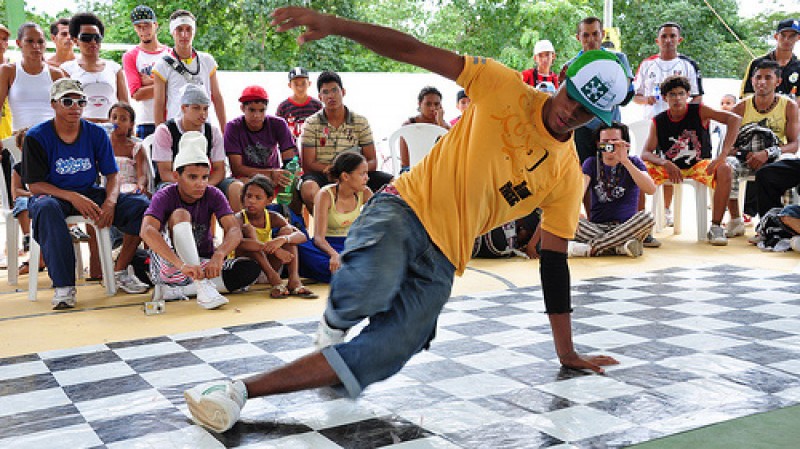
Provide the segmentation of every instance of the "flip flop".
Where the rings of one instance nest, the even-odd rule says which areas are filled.
[[[299,297],[305,299],[315,299],[320,297],[304,286],[300,286],[293,289],[289,292],[290,296],[294,296]]]
[[[270,291],[270,297],[276,299],[280,299],[287,298],[290,294],[289,290],[285,285],[281,284],[282,285],[277,285],[272,287]]]

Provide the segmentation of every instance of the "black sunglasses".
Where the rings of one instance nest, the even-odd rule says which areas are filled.
[[[85,107],[88,103],[87,99],[83,98],[77,99],[67,97],[63,97],[58,100],[64,107],[69,108],[76,104],[81,108]]]
[[[82,42],[87,43],[94,41],[98,43],[102,43],[103,37],[101,34],[93,33],[81,33],[78,35],[78,39]]]

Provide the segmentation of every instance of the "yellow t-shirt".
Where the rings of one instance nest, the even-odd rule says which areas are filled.
[[[567,239],[572,238],[576,229],[583,190],[582,172],[573,141],[559,142],[549,134],[542,121],[541,108],[549,96],[523,83],[520,74],[491,59],[466,56],[464,69],[457,80],[471,100],[471,105],[456,125],[438,142],[427,156],[409,172],[402,175],[394,184],[402,197],[416,213],[433,241],[455,267],[458,275],[462,274],[470,258],[475,238],[511,220],[527,215],[538,206],[543,210],[541,225],[548,232]]]
[[[786,129],[786,110],[787,102],[792,100],[788,97],[777,93],[778,101],[776,105],[767,113],[760,113],[753,104],[753,97],[752,95],[744,99],[745,103],[745,109],[741,124],[743,126],[750,123],[759,122],[766,120],[766,127],[772,130],[783,145],[787,142],[785,133]]]

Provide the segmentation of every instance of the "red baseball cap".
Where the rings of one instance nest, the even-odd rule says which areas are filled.
[[[239,102],[242,103],[253,101],[268,101],[268,95],[265,89],[261,86],[253,85],[254,86],[249,86],[244,89],[239,99]]]

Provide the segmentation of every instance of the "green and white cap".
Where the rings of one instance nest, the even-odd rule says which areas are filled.
[[[592,50],[582,53],[568,68],[566,74],[567,91],[571,98],[579,102],[609,126],[612,121],[612,111],[615,106],[619,105],[625,100],[628,93],[630,81],[621,63],[613,53],[601,50]]]

